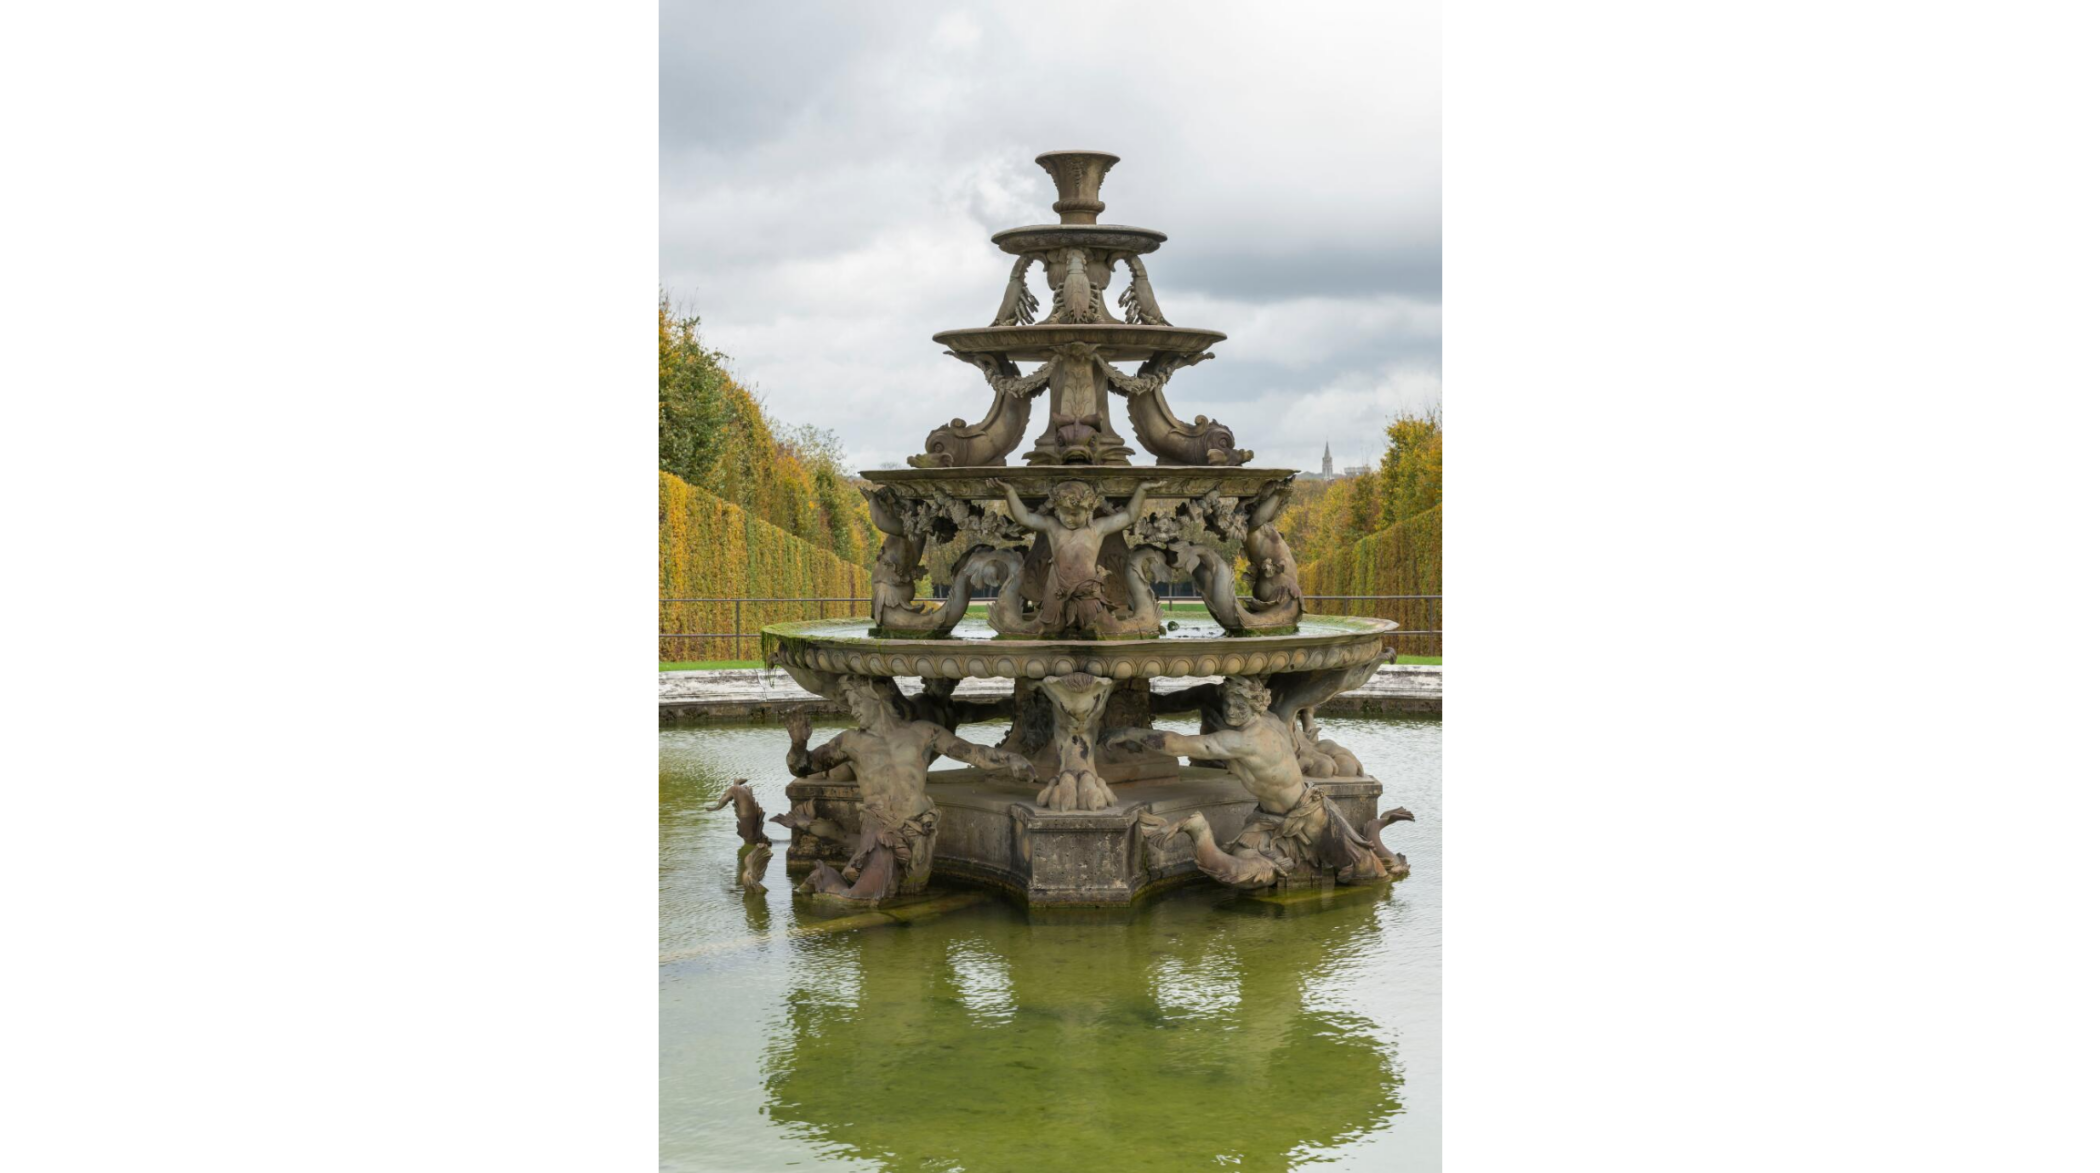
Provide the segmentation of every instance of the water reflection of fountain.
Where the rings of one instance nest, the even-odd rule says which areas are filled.
[[[1376,907],[1357,904],[1303,919],[1231,916],[1212,899],[1192,894],[1168,899],[1128,926],[1031,924],[996,906],[905,927],[800,939],[784,1016],[772,1029],[763,1064],[769,1117],[833,1151],[901,1168],[1186,1169],[1226,1162],[1243,1169],[1280,1169],[1370,1130],[1403,1110],[1397,1064],[1367,1019],[1308,995],[1308,976],[1347,964],[1377,931]]]

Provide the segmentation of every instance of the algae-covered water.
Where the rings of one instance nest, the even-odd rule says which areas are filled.
[[[780,827],[765,896],[743,897],[733,883],[739,847],[732,810],[705,811],[732,778],[746,776],[769,815],[784,809],[786,734],[777,726],[667,728],[660,733],[660,1094],[662,1167],[671,1170],[855,1169],[859,1170],[1046,1171],[1338,1168],[1435,1169],[1439,1160],[1440,720],[1332,717],[1322,725],[1387,785],[1381,805],[1407,805],[1418,819],[1388,829],[1386,843],[1410,858],[1413,876],[1396,885],[1283,908],[1210,887],[1180,889],[1124,915],[1042,918],[962,888],[918,917],[851,929],[794,907]],[[1003,725],[963,728],[970,740],[996,742]]]

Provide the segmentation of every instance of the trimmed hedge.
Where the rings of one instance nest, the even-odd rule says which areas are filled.
[[[1306,595],[1441,595],[1441,509],[1440,505],[1359,540],[1340,554],[1299,567],[1299,581]],[[1315,601],[1306,603],[1308,611],[1382,616],[1399,622],[1402,630],[1442,631],[1441,599],[1433,600],[1344,603]],[[1442,655],[1441,636],[1398,636],[1395,650],[1408,655]]]
[[[659,598],[867,598],[872,587],[869,572],[671,474],[660,472],[659,519]],[[868,603],[852,604],[744,603],[740,610],[735,604],[660,604],[660,632],[727,633],[740,629],[751,637],[765,624],[791,620],[868,614]],[[659,660],[668,661],[756,658],[758,639],[660,639]]]

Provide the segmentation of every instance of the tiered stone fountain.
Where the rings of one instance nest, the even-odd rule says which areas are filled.
[[[1290,549],[1275,527],[1295,473],[1252,466],[1229,426],[1201,415],[1186,423],[1168,405],[1163,390],[1174,373],[1208,359],[1224,334],[1167,321],[1141,262],[1167,239],[1154,229],[1098,224],[1100,186],[1116,155],[1056,150],[1037,157],[1056,183],[1060,223],[1007,229],[991,240],[1016,259],[991,325],[935,334],[946,353],[981,370],[993,393],[984,418],[935,427],[909,469],[866,471],[872,517],[886,537],[875,571],[871,620],[782,623],[764,629],[763,656],[807,688],[848,705],[857,726],[812,751],[806,721],[791,723],[788,867],[808,874],[800,889],[828,902],[881,903],[915,895],[934,874],[998,885],[1036,905],[1125,905],[1168,883],[1205,876],[1247,890],[1377,882],[1405,876],[1405,862],[1378,843],[1378,828],[1405,811],[1375,815],[1379,784],[1345,748],[1319,738],[1315,707],[1364,681],[1385,659],[1389,620],[1305,614]],[[914,601],[927,545],[964,543],[945,603]],[[1164,623],[1154,584],[1188,578],[1197,585],[1211,620]],[[1011,699],[973,703],[953,697],[957,682],[972,677],[1013,679]],[[1012,721],[998,747],[957,738],[958,725],[991,718]],[[1125,399],[1130,435],[1156,462],[1144,467],[1109,417],[1110,395]],[[1153,729],[1156,715],[1200,713],[1197,737]],[[1046,390],[1048,419],[1017,465],[1009,465]],[[973,587],[995,591],[982,621],[966,616]],[[1048,277],[1049,313],[1028,280],[1039,265]],[[1128,273],[1113,317],[1107,290],[1118,267]],[[1246,557],[1248,595],[1236,593],[1235,552]],[[1172,688],[1178,678],[1217,676],[1222,681]],[[971,768],[928,770],[943,754]],[[899,676],[923,681],[915,696],[895,685]]]

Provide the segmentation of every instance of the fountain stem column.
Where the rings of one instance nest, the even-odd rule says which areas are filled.
[[[1107,409],[1107,382],[1097,357],[1100,347],[1096,343],[1075,342],[1054,346],[1050,363],[1050,405],[1048,425],[1024,458],[1029,465],[1055,464],[1128,465],[1134,451],[1113,428]]]

